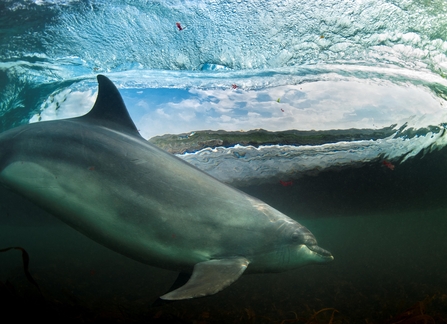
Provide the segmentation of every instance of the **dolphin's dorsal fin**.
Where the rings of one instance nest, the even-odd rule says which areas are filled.
[[[227,287],[239,278],[246,269],[249,263],[248,259],[241,257],[226,259],[219,259],[201,262],[196,264],[190,279],[185,285],[160,297],[162,300],[176,300],[187,299],[215,294]]]
[[[120,130],[140,136],[136,127],[130,116],[122,98],[118,90],[111,80],[102,75],[97,75],[98,85],[98,92],[96,101],[92,109],[85,115],[79,118],[83,121],[98,124],[106,127]]]

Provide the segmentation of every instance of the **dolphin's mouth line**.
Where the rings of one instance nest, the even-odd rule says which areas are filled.
[[[328,251],[322,248],[317,245],[307,245],[308,248],[312,251],[323,257],[328,258],[333,258],[332,254]]]
[[[92,109],[85,115],[69,119],[29,125],[0,134],[0,145],[8,150],[0,159],[0,185],[4,184],[102,245],[131,258],[158,267],[182,271],[169,292],[159,298],[167,300],[178,300],[212,295],[226,288],[239,278],[248,267],[249,272],[279,272],[311,264],[324,264],[334,259],[331,253],[318,246],[315,237],[307,228],[266,204],[226,185],[185,163],[181,162],[171,154],[155,147],[142,138],[128,112],[121,95],[115,85],[106,76],[98,75],[98,94]],[[135,216],[117,217],[130,208]],[[118,167],[129,162],[129,157],[132,161],[124,173]],[[51,145],[47,146],[48,138],[53,138]],[[143,183],[151,183],[149,191]],[[188,185],[183,179],[193,179]],[[209,232],[211,225],[218,229]],[[230,199],[238,203],[228,205]],[[64,138],[59,138],[63,127]],[[79,177],[73,177],[73,172],[79,173]],[[185,221],[178,225],[178,218]],[[199,237],[196,231],[204,231]],[[179,182],[172,186],[165,185]]]

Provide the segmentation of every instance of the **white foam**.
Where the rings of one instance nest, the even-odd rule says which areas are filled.
[[[394,138],[394,135],[384,139],[363,141],[341,142],[314,146],[306,145],[301,146],[279,145],[262,146],[258,147],[237,145],[229,148],[219,147],[213,149],[209,148],[193,153],[178,155],[182,159],[224,182],[235,185],[244,186],[297,178],[304,174],[315,173],[331,168],[339,168],[372,162],[380,158],[403,163],[408,159],[427,149],[436,149],[447,145],[447,138],[444,128],[437,133],[428,132],[425,136],[416,136],[412,138]]]
[[[66,89],[52,95],[41,105],[40,112],[36,114],[30,119],[30,123],[41,121],[61,119],[76,117],[86,114],[93,106],[97,94],[90,90],[82,92],[80,91],[73,91],[69,89]]]

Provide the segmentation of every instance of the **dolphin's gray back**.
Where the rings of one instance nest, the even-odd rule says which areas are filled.
[[[151,249],[159,251],[164,245],[169,246],[175,241],[186,249],[176,251],[175,263],[184,264],[184,259],[188,259],[191,266],[195,263],[214,257],[221,257],[225,254],[246,255],[254,248],[252,241],[267,234],[274,235],[274,226],[268,226],[269,218],[262,219],[253,206],[254,199],[216,180],[178,158],[155,147],[135,133],[104,126],[93,126],[92,122],[84,117],[64,120],[38,123],[15,129],[0,135],[0,142],[8,143],[6,156],[2,155],[1,164],[5,166],[14,163],[29,163],[43,167],[52,178],[47,182],[49,186],[61,186],[55,194],[61,195],[58,202],[50,202],[31,192],[27,197],[80,231],[119,252],[129,255],[128,241],[124,238],[112,240],[101,233],[105,221],[115,230],[157,243],[157,247],[148,246],[148,254],[130,255],[148,264],[161,263]],[[80,204],[96,207],[88,213],[76,211],[76,217],[69,211]],[[170,268],[169,260],[162,260]],[[72,202],[65,205],[64,200]]]
[[[99,92],[95,105],[89,113],[81,117],[26,125],[0,134],[0,183],[15,191],[103,245],[132,258],[158,267],[175,270],[192,271],[191,279],[183,286],[160,297],[166,299],[185,299],[213,294],[223,289],[239,278],[250,264],[249,271],[279,271],[312,263],[328,262],[334,258],[330,253],[317,246],[315,238],[306,228],[264,203],[222,183],[176,157],[155,147],[141,137],[129,115],[118,90],[107,77],[98,76]]]

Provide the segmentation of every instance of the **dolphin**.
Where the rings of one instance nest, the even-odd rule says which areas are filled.
[[[105,76],[97,75],[99,89],[94,107],[84,116],[60,120],[40,122],[17,127],[0,134],[0,183],[28,199],[93,240],[121,254],[149,265],[192,274],[183,286],[159,297],[166,300],[180,300],[215,294],[233,283],[244,273],[279,272],[314,263],[325,263],[334,259],[331,253],[318,246],[315,237],[307,228],[263,202],[223,183],[171,154],[156,147],[140,136],[115,85]]]

